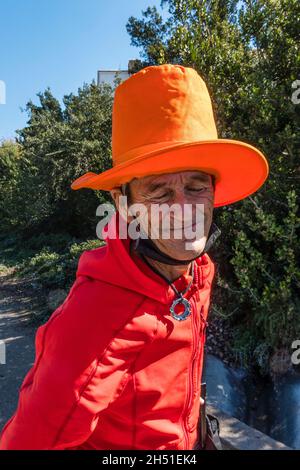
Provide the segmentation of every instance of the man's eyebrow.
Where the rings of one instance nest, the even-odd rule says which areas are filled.
[[[150,192],[154,192],[155,190],[165,186],[167,184],[164,182],[160,183],[151,183],[148,188],[148,189]]]
[[[159,183],[150,183],[149,188],[148,186],[148,191],[153,192],[158,189],[166,186],[167,183],[166,182],[163,182]],[[205,183],[209,183],[210,181],[206,176],[202,175],[192,175],[191,177],[190,175],[190,180],[194,180],[199,181]],[[189,182],[188,180],[187,185]],[[208,176],[210,176],[209,174]]]
[[[202,175],[192,175],[190,178],[190,179],[200,181],[204,183],[209,183],[210,181],[211,175],[207,175],[210,176],[210,178],[208,180],[206,176]]]

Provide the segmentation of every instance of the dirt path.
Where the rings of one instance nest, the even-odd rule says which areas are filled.
[[[6,353],[6,364],[0,364],[0,430],[15,411],[17,405],[19,393],[19,389],[26,374],[34,362],[35,350],[34,344],[35,338],[35,333],[38,325],[34,325],[30,322],[31,316],[30,311],[37,300],[37,295],[32,286],[30,279],[24,279],[20,280],[15,278],[12,270],[5,273],[0,273],[0,340],[4,341]]]

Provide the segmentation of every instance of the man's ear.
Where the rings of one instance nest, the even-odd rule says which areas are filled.
[[[110,194],[114,202],[116,209],[127,223],[130,223],[133,219],[134,217],[129,214],[129,205],[128,196],[126,200],[124,198],[127,196],[123,194],[122,191],[121,187],[116,187],[111,190],[110,189]],[[122,195],[122,200],[121,198]]]
[[[119,209],[119,199],[122,194],[121,192],[121,188],[120,187],[116,187],[111,190],[110,189],[110,194],[115,206],[118,211]]]

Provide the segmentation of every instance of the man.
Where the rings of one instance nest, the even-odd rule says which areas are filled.
[[[113,167],[99,175],[89,172],[73,182],[72,189],[87,188],[109,191],[118,210],[101,232],[106,236],[106,246],[84,252],[80,257],[75,281],[66,299],[37,331],[35,363],[26,376],[21,387],[17,411],[1,431],[0,449],[148,449],[173,450],[192,449],[197,439],[205,331],[215,268],[207,252],[214,237],[213,207],[229,204],[247,197],[262,185],[268,174],[268,164],[261,152],[248,144],[234,140],[218,139],[209,95],[205,83],[194,69],[177,65],[165,64],[144,68],[119,85],[115,91],[112,141]],[[166,210],[153,217],[152,208],[163,203]],[[128,212],[122,201],[124,194],[130,197]],[[133,208],[139,203],[142,213],[138,217]],[[120,232],[125,223],[128,237],[122,237]]]

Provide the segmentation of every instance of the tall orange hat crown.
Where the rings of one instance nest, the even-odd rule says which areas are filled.
[[[112,152],[113,168],[98,174],[89,172],[76,179],[71,185],[72,189],[86,188],[108,190],[127,182],[136,177],[191,170],[197,170],[212,174],[216,176],[215,207],[229,204],[242,199],[257,191],[267,178],[269,170],[267,160],[258,149],[247,143],[235,140],[218,138],[210,95],[204,81],[195,69],[178,65],[165,64],[158,66],[149,66],[136,73],[116,87],[113,106],[112,127]]]

